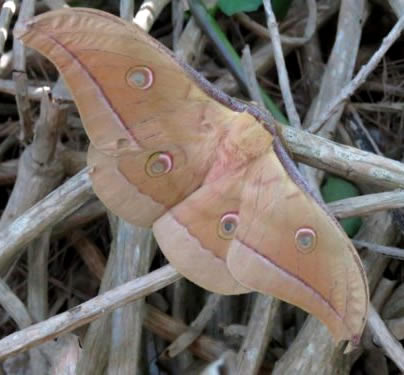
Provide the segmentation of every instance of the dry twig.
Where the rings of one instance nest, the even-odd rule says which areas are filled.
[[[285,106],[288,118],[292,126],[299,129],[301,128],[301,121],[296,109],[290,87],[289,79],[281,46],[279,32],[276,20],[272,8],[271,1],[267,0],[263,0],[267,18],[268,29],[270,34],[273,47],[275,60],[277,68],[279,80],[283,98],[285,102]]]
[[[401,34],[404,26],[404,16],[401,16],[387,36],[384,38],[382,43],[378,50],[372,56],[368,63],[363,66],[351,82],[348,83],[341,91],[338,96],[333,99],[327,106],[319,118],[314,121],[308,129],[308,131],[314,133],[318,132],[327,120],[338,110],[340,105],[349,98],[366,79],[373,70],[374,70],[388,50]]]
[[[52,339],[64,333],[86,324],[116,309],[165,287],[178,280],[181,276],[176,272],[172,266],[167,265],[142,277],[140,277],[104,293],[65,312],[54,316],[43,322],[31,326],[8,336],[0,341],[0,359],[4,360],[7,356],[21,352],[29,349],[36,345]]]

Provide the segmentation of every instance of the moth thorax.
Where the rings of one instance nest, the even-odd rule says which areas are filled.
[[[247,113],[243,113],[240,117],[237,122],[232,128],[229,134],[229,141],[237,148],[237,152],[242,158],[247,160],[255,158],[266,153],[271,146],[272,142],[272,136],[257,120]]]

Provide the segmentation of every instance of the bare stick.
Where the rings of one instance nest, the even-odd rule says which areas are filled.
[[[244,68],[244,72],[247,78],[248,84],[248,92],[251,99],[257,103],[263,110],[265,107],[260,91],[258,83],[256,78],[255,71],[253,65],[250,48],[247,44],[242,51],[242,64]]]
[[[281,45],[278,27],[272,8],[271,1],[267,0],[263,1],[267,18],[267,23],[273,47],[275,60],[278,72],[279,82],[285,104],[286,111],[291,125],[297,128],[301,129],[301,122],[295,106],[290,87],[289,80]]]
[[[373,55],[366,65],[364,64],[353,80],[344,87],[336,98],[329,103],[318,119],[314,121],[308,129],[310,132],[315,133],[321,129],[321,128],[332,114],[338,110],[340,105],[349,98],[366,79],[379,63],[387,51],[400,35],[404,26],[404,16],[401,16],[388,35],[384,38],[382,43],[378,50]]]
[[[0,31],[1,29],[0,38],[0,55],[3,54],[4,50],[4,46],[8,35],[8,31],[11,19],[14,14],[16,10],[16,1],[10,0],[4,2],[1,10],[0,17]]]
[[[373,251],[384,255],[402,260],[404,260],[404,249],[389,246],[385,246],[365,241],[357,240],[353,240],[352,242],[354,243],[355,247],[360,248],[365,248],[371,251]]]
[[[280,128],[281,134],[289,151],[292,152],[297,160],[304,163],[339,175],[355,182],[362,182],[391,189],[404,187],[404,167],[403,163],[367,152],[352,147],[344,146],[317,136],[310,135],[310,133],[285,126]]]
[[[0,270],[2,265],[7,264],[12,258],[18,254],[18,251],[47,229],[53,226],[79,207],[92,197],[91,183],[88,173],[88,169],[85,169],[67,182],[55,190],[38,203],[16,219],[10,224],[4,227],[0,234]]]
[[[64,7],[68,7],[68,6],[64,0],[44,0],[44,1],[48,7],[52,10],[59,9]]]
[[[391,332],[395,337],[396,339],[400,341],[404,339],[404,317],[400,317],[400,318],[386,320],[386,325]]]
[[[343,218],[355,216],[363,216],[380,211],[389,209],[400,208],[404,206],[404,191],[399,190],[395,191],[381,193],[369,194],[357,197],[340,200],[328,204],[328,207],[335,216],[339,218]]]
[[[134,0],[121,0],[120,3],[120,17],[125,20],[130,22],[131,21],[132,21],[134,13]]]
[[[112,336],[108,337],[108,333],[100,338],[109,344],[108,373],[113,374],[130,373],[131,369],[138,368],[140,359],[142,356],[142,349],[141,345],[142,329],[145,313],[145,302],[143,297],[134,303],[126,305],[118,309],[114,310],[110,316],[111,320],[111,324]],[[151,229],[141,228],[128,223],[119,218],[118,227],[114,239],[113,246],[116,246],[115,255],[115,264],[113,272],[113,286],[122,284],[122,283],[142,276],[148,273],[155,251],[156,245],[153,239]],[[95,353],[89,347],[91,355]]]
[[[275,321],[274,317],[280,306],[280,300],[273,297],[259,294],[255,301],[254,308],[251,315],[248,326],[247,334],[239,351],[237,359],[238,363],[238,374],[249,374],[253,375],[258,373],[260,367],[265,354],[266,349],[272,334],[272,329]]]
[[[404,350],[401,344],[395,338],[388,329],[383,321],[371,304],[369,307],[368,325],[374,337],[377,342],[383,349],[385,353],[395,364],[403,373],[404,370]]]
[[[284,35],[280,35],[280,39],[282,43],[295,45],[296,46],[300,46],[308,42],[313,36],[316,29],[317,17],[317,5],[316,0],[306,0],[307,5],[308,9],[308,14],[306,26],[304,32],[304,37],[292,37]]]
[[[148,330],[163,338],[168,341],[172,341],[183,333],[187,331],[188,327],[187,325],[163,313],[159,310],[152,306],[146,304],[145,326]],[[219,357],[224,352],[229,349],[223,342],[205,335],[200,335],[189,347],[190,351],[200,358],[206,361],[212,361]]]
[[[2,307],[11,317],[16,323],[20,329],[27,327],[32,324],[32,319],[26,307],[19,297],[13,292],[3,279],[0,279],[0,303]]]
[[[40,101],[42,99],[43,95],[50,92],[50,87],[45,84],[36,86],[31,84],[28,87],[28,91],[27,93],[30,100]],[[8,94],[15,96],[17,91],[16,85],[15,81],[11,80],[4,79],[0,79],[0,92]]]
[[[169,2],[169,0],[145,0],[141,6],[135,17],[132,21],[144,30],[148,32],[151,28],[153,24],[160,14],[164,8]]]
[[[216,294],[210,294],[206,303],[201,311],[198,315],[196,319],[191,323],[188,330],[182,334],[174,341],[167,347],[163,354],[167,355],[169,358],[173,358],[182,352],[186,349],[200,336],[206,325],[212,316],[215,312],[223,296]]]
[[[8,336],[0,341],[0,359],[4,360],[7,356],[28,350],[34,346],[52,339],[61,334],[71,331],[92,321],[122,306],[146,296],[171,284],[182,277],[171,265],[167,265],[142,277],[135,279],[79,305],[63,313],[54,316],[43,322],[31,326]]]
[[[26,55],[24,46],[20,40],[13,40],[13,67],[14,65],[13,79],[16,85],[16,100],[20,124],[20,136],[23,141],[29,141],[33,134],[32,124],[32,116],[31,107],[28,98],[28,82],[27,75],[25,71],[26,67]],[[33,16],[35,8],[35,0],[24,0],[21,5],[18,17],[17,24],[23,24],[25,21]]]
[[[308,8],[308,15],[303,37],[296,37],[284,35],[280,35],[280,39],[283,44],[289,44],[295,47],[300,46],[308,42],[312,37],[316,29],[317,19],[317,4],[315,0],[306,0]],[[266,39],[270,38],[268,32],[267,28],[250,18],[247,14],[243,13],[238,13],[233,16],[241,23],[241,24],[255,33],[260,37]]]

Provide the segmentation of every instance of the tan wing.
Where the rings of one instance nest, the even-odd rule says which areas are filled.
[[[340,228],[311,197],[302,191],[289,177],[275,153],[271,152],[252,163],[245,178],[245,185],[241,196],[240,225],[228,253],[227,262],[230,272],[244,286],[279,298],[300,307],[320,319],[329,329],[337,341],[344,339],[356,341],[360,338],[367,317],[368,299],[368,288],[365,274],[355,248]]]
[[[153,231],[157,241],[166,257],[180,273],[203,288],[222,294],[238,294],[248,292],[248,288],[241,286],[232,276],[226,267],[226,257],[231,241],[220,235],[221,218],[227,214],[237,213],[240,206],[240,194],[243,184],[245,168],[235,173],[231,173],[203,186],[193,193],[185,200],[174,207],[160,218],[153,225]]]
[[[233,111],[208,97],[198,86],[193,78],[175,61],[170,52],[136,26],[100,10],[77,9],[66,9],[45,13],[28,22],[24,30],[17,30],[16,34],[27,45],[38,50],[54,63],[64,78],[78,107],[84,126],[95,149],[90,153],[89,164],[97,167],[92,175],[95,190],[99,192],[110,189],[106,203],[114,213],[123,217],[134,217],[133,210],[141,212],[149,209],[149,215],[141,220],[131,222],[142,225],[148,225],[166,209],[183,199],[200,185],[210,167],[218,142],[232,121]],[[147,173],[146,162],[158,152],[167,154],[172,158],[173,168],[171,172],[152,179]],[[125,196],[117,193],[123,189],[117,183],[125,178],[127,193],[132,196],[139,192],[150,197],[155,204],[143,207],[143,199],[136,203],[127,201]],[[114,165],[118,169],[101,172],[104,162],[107,169]],[[115,170],[119,170],[120,178],[110,179]],[[151,206],[159,207],[153,212]],[[132,183],[134,192],[129,192]]]

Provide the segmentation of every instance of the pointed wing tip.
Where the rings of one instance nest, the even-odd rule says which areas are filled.
[[[366,326],[369,304],[367,284],[363,289],[363,293],[362,298],[351,299],[347,301],[348,305],[346,308],[345,314],[338,319],[327,320],[327,319],[322,320],[323,322],[328,328],[334,339],[337,344],[343,341],[348,341],[350,346],[352,346],[352,350],[359,346],[363,332]]]
[[[27,35],[31,30],[32,29],[32,25],[35,21],[35,20],[31,20],[26,22],[21,22],[17,23],[15,27],[14,26],[13,34],[15,38],[24,42],[24,38],[25,40]]]
[[[343,345],[345,345],[344,354],[348,354],[354,351],[359,348],[362,335],[363,334],[357,334],[342,336],[339,333],[336,337],[333,333],[331,333],[336,346],[337,345],[344,343]]]
[[[43,14],[34,17],[28,20],[22,22],[18,22],[14,27],[13,34],[15,38],[21,41],[28,46],[30,46],[30,37],[34,36],[40,23],[44,18],[53,17],[55,11],[47,12]]]
[[[14,37],[24,42],[27,38],[29,34],[35,32],[38,25],[45,19],[54,18],[56,14],[60,13],[63,9],[61,10],[57,10],[46,12],[31,18],[22,22],[18,22],[15,26],[13,32]]]
[[[28,36],[36,31],[41,22],[51,19],[53,19],[59,15],[66,14],[77,14],[81,11],[87,10],[86,8],[64,8],[55,10],[43,13],[23,22],[18,22],[15,26],[13,32],[14,37],[24,42],[28,42]],[[91,11],[91,9],[88,10]]]
[[[327,327],[333,338],[336,344],[338,344],[344,341],[348,341],[348,345],[344,352],[349,353],[359,346],[362,336],[364,328],[366,323],[366,319],[361,319],[361,325],[359,329],[354,330],[350,328],[346,322],[342,322],[342,326],[336,327],[332,327],[324,322],[323,322]]]
[[[358,349],[360,343],[361,337],[360,335],[354,335],[351,339],[347,344],[343,353],[346,354],[348,354]]]

